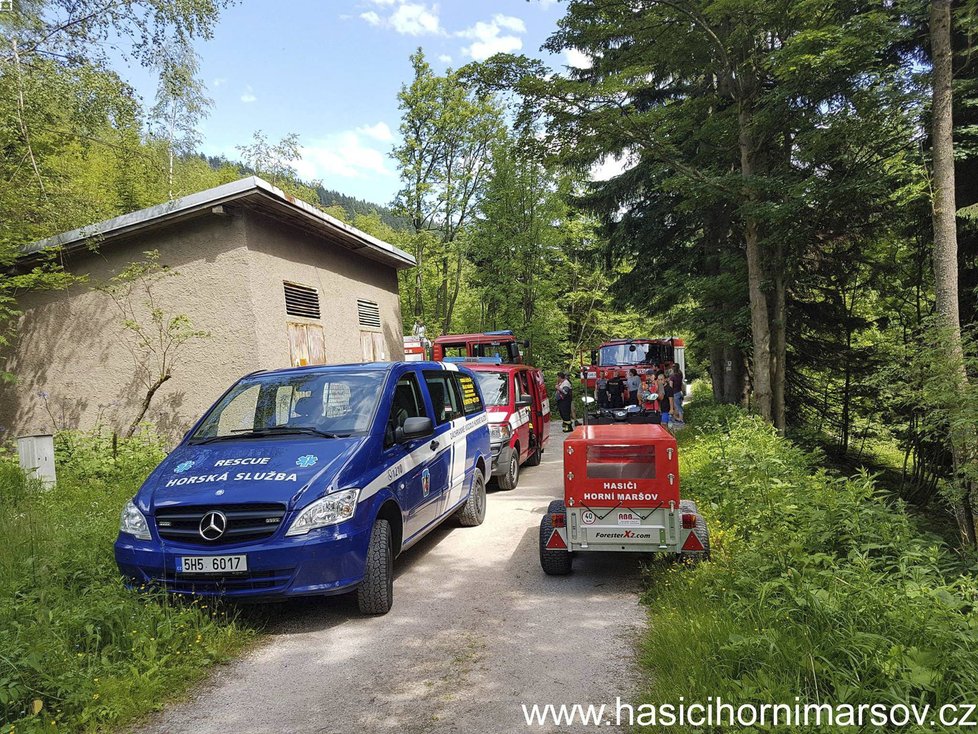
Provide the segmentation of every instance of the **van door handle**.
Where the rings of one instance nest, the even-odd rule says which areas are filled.
[[[432,442],[431,440],[430,446],[431,450],[435,450],[438,448],[439,444],[437,440],[433,440]]]

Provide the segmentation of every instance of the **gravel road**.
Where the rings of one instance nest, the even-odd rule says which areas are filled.
[[[570,577],[545,577],[538,562],[538,526],[549,500],[561,494],[561,435],[558,431],[540,466],[525,469],[515,491],[490,491],[486,520],[481,527],[463,529],[450,520],[396,560],[395,602],[389,615],[367,619],[357,613],[355,598],[345,597],[296,601],[262,609],[273,621],[264,644],[241,659],[221,668],[185,702],[171,705],[139,731],[146,733],[292,732],[300,734],[463,732],[467,734],[570,731],[587,729],[525,724],[521,704],[606,703],[613,707],[617,695],[631,701],[639,691],[634,649],[647,620],[638,600],[640,572],[636,555],[593,554],[575,559],[575,571]]]

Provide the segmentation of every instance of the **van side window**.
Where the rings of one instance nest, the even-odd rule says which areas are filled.
[[[457,373],[445,371],[434,372],[426,371],[424,375],[435,413],[435,424],[439,425],[463,416],[461,398],[454,377]]]
[[[404,422],[410,417],[425,417],[426,413],[416,376],[412,373],[407,373],[399,379],[395,389],[392,401],[391,410],[385,433],[385,448],[394,444],[395,430],[404,426]]]
[[[483,409],[483,404],[473,379],[467,375],[455,373],[455,377],[462,397],[463,408],[466,416],[479,412]]]
[[[530,396],[530,392],[528,380],[527,378],[528,374],[525,370],[516,371],[517,399],[518,400],[524,399]]]

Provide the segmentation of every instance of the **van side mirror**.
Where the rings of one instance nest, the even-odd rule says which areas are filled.
[[[425,437],[432,434],[434,429],[432,420],[428,417],[410,417],[405,420],[403,427],[398,427],[395,431],[395,440],[398,444]]]

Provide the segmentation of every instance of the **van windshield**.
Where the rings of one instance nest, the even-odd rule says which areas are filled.
[[[243,379],[209,411],[198,428],[190,438],[191,443],[235,436],[241,437],[274,435],[309,434],[331,437],[343,437],[367,433],[381,395],[385,373],[378,371],[364,372],[323,372],[257,375]]]
[[[509,381],[507,373],[494,372],[474,371],[486,404],[490,406],[505,406],[509,404]]]

